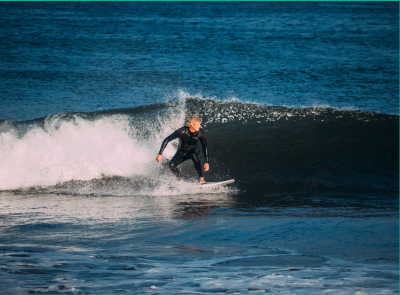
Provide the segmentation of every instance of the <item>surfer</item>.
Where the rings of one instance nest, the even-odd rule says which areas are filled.
[[[187,122],[186,126],[180,128],[164,139],[156,159],[160,164],[162,161],[162,154],[169,142],[179,137],[179,143],[177,151],[169,163],[169,167],[173,173],[181,182],[182,176],[177,166],[189,159],[192,159],[199,178],[200,183],[205,183],[205,181],[202,173],[201,164],[199,157],[200,150],[197,146],[197,142],[200,141],[202,145],[205,158],[204,171],[209,171],[209,157],[207,144],[204,132],[201,128],[201,119],[196,116],[192,116]]]

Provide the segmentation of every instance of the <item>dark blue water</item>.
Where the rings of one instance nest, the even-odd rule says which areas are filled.
[[[399,201],[399,3],[393,2],[0,2],[0,293],[201,293],[388,294],[399,293]],[[185,162],[181,167],[186,183],[177,186],[167,164],[175,152],[176,143],[170,143],[164,153],[164,164],[158,164],[155,160],[161,141],[194,114],[200,115],[210,149],[210,171],[204,174],[207,181],[235,179],[234,185],[207,190],[195,184],[196,176],[191,163]]]
[[[32,119],[54,113],[77,111],[94,111],[143,105],[177,98],[177,93],[182,90],[190,94],[217,99],[231,99],[268,105],[300,107],[305,106],[328,106],[398,114],[399,39],[398,2],[358,2],[260,3],[256,2],[208,3],[131,3],[117,2],[110,3],[2,3],[0,7],[1,59],[1,103],[0,118],[14,120]]]

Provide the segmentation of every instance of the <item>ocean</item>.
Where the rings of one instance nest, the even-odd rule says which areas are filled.
[[[0,253],[0,293],[5,294],[271,294],[399,294],[399,2],[0,2]],[[167,165],[177,149],[177,141],[172,141],[165,150],[163,164],[155,160],[162,141],[194,114],[201,117],[210,152],[210,171],[204,173],[207,182],[235,179],[234,183],[224,187],[206,188],[197,185],[197,175],[192,163],[188,161],[180,166],[185,182],[179,185]]]

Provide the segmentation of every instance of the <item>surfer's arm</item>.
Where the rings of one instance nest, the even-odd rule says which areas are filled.
[[[179,137],[180,134],[179,129],[178,129],[170,135],[164,139],[161,145],[158,155],[162,155],[162,154],[169,142]]]
[[[199,138],[200,141],[202,145],[203,149],[203,151],[205,159],[205,163],[209,164],[209,154],[206,138],[203,136]]]

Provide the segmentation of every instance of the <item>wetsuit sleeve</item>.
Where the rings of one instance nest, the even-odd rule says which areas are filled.
[[[206,139],[204,133],[205,132],[202,132],[202,136],[199,139],[201,143],[203,148],[203,152],[205,157],[205,163],[209,163],[209,153]]]
[[[158,154],[161,155],[163,155],[162,154],[169,142],[179,137],[180,135],[180,129],[179,129],[175,131],[170,135],[164,139],[162,143]]]

